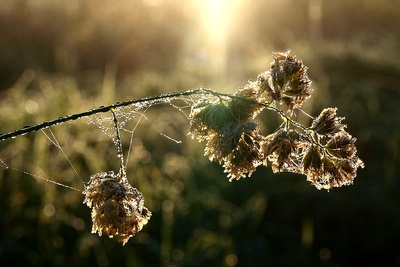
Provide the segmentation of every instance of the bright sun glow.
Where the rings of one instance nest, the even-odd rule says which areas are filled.
[[[230,30],[232,27],[233,18],[237,5],[240,0],[196,0],[196,8],[198,11],[199,19],[201,23],[201,30],[205,47],[209,56],[212,60],[212,64],[218,72],[225,72],[227,61],[227,47]]]
[[[228,34],[228,28],[230,12],[229,11],[229,1],[225,0],[209,0],[203,1],[202,20],[203,26],[209,39],[209,41],[217,45],[226,42],[226,38]]]

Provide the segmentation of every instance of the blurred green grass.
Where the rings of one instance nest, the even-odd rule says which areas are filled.
[[[123,248],[114,240],[90,234],[90,211],[82,204],[83,196],[78,192],[57,186],[11,169],[0,168],[0,263],[45,266],[85,265],[166,266],[234,266],[237,258],[237,266],[309,266],[400,265],[400,241],[399,125],[400,39],[398,15],[400,10],[399,1],[317,1],[236,1],[238,7],[231,19],[223,66],[215,65],[206,34],[199,27],[200,13],[195,1],[57,1],[5,1],[0,4],[0,132],[4,133],[30,125],[120,101],[203,86],[230,93],[267,68],[273,51],[291,50],[308,65],[315,92],[304,109],[316,116],[323,107],[338,106],[340,116],[345,116],[349,132],[356,137],[359,156],[364,160],[367,168],[360,170],[353,186],[329,191],[318,191],[305,181],[305,177],[292,174],[272,174],[269,168],[260,168],[249,178],[229,183],[221,167],[203,156],[203,146],[186,136],[188,124],[183,114],[168,106],[158,106],[150,109],[135,131],[134,150],[129,159],[128,178],[146,197],[146,205],[154,212],[150,223]],[[42,133],[37,132],[0,143],[0,158],[10,166],[82,189],[82,182],[62,154]],[[93,125],[89,125],[83,120],[56,126],[51,129],[84,182],[93,173],[118,169],[116,149],[109,138]],[[262,113],[264,131],[274,130],[275,114]],[[159,135],[159,129],[184,143],[177,144]],[[130,135],[124,133],[124,147],[128,149]],[[133,127],[138,118],[131,121]]]

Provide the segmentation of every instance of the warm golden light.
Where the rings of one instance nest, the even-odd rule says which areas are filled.
[[[203,8],[201,16],[203,26],[210,43],[217,46],[226,43],[226,38],[228,34],[229,14],[230,16],[228,1],[224,0],[210,0],[206,1],[202,1],[203,5],[202,6]]]
[[[209,60],[210,65],[217,74],[224,74],[227,66],[227,51],[230,29],[231,31],[234,14],[240,0],[235,0],[231,1],[227,0],[197,0],[195,3],[195,7],[198,12],[200,23],[200,28],[199,30],[206,55]]]

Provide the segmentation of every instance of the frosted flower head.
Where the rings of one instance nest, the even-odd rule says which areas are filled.
[[[226,125],[221,131],[214,132],[209,136],[205,151],[205,155],[208,155],[211,161],[216,161],[222,164],[230,180],[239,179],[246,176],[250,176],[257,166],[261,165],[264,159],[263,148],[264,137],[259,134],[258,124],[251,122],[247,124],[234,123]]]
[[[236,146],[233,150],[224,160],[224,172],[228,173],[228,177],[230,181],[234,180],[234,179],[238,180],[243,177],[249,177],[255,171],[258,166],[262,165],[265,158],[262,147],[263,147],[264,137],[258,133],[258,128],[254,129],[248,129],[244,130],[239,139]]]
[[[261,97],[261,92],[256,82],[251,82],[243,88],[239,88],[234,95],[238,98],[232,98],[230,104],[233,116],[235,117],[236,121],[242,123],[246,123],[250,122],[250,120],[255,118],[264,108],[261,104],[265,104],[265,98]]]
[[[272,169],[274,173],[281,172],[288,172],[301,173],[299,162],[301,155],[300,151],[303,147],[307,146],[308,142],[307,138],[303,135],[293,130],[288,130],[281,129],[276,132],[270,135],[265,138],[264,154],[268,157],[268,160],[272,162]]]
[[[216,131],[220,130],[228,124],[235,121],[235,119],[232,113],[231,108],[223,103],[218,102],[218,103],[201,102],[193,106],[190,116],[190,131],[193,137],[196,133],[199,141],[201,141],[208,138],[209,135]]]
[[[358,167],[364,167],[363,163],[356,155],[355,138],[351,137],[345,130],[346,125],[341,123],[344,118],[336,116],[337,108],[326,108],[313,121],[310,127],[304,126],[290,117],[311,95],[311,82],[307,75],[307,67],[288,51],[274,53],[272,62],[269,70],[258,75],[256,82],[250,82],[245,86],[235,91],[234,95],[220,94],[213,95],[218,97],[217,101],[212,102],[208,100],[202,101],[193,106],[190,116],[191,125],[190,132],[200,141],[208,141],[204,153],[212,161],[217,161],[222,165],[230,180],[237,179],[251,175],[259,165],[267,165],[269,160],[274,173],[283,172],[290,172],[303,174],[318,188],[328,189],[353,183]],[[284,121],[280,128],[266,137],[259,134],[258,124],[254,122],[255,117],[264,109],[278,112]],[[288,116],[281,110],[280,105],[287,106]]]
[[[312,173],[307,174],[307,180],[314,184],[318,189],[330,189],[334,187],[339,187],[352,184],[357,174],[357,167],[365,167],[362,161],[356,157],[348,159],[342,159],[331,157],[325,155],[322,160],[322,168],[320,172]]]
[[[307,100],[310,96],[312,91],[311,88],[311,81],[307,75],[307,67],[299,60],[288,51],[286,52],[278,52],[273,54],[274,62],[271,63],[270,70],[259,75],[258,78],[258,87],[274,100],[288,107],[288,112],[292,113],[294,109],[300,107],[306,99]]]
[[[351,135],[344,131],[341,131],[333,136],[328,142],[326,145],[326,147],[329,153],[333,156],[340,158],[350,158],[354,156],[356,154],[357,150],[355,144],[355,143],[357,139],[352,137]]]
[[[120,241],[124,246],[130,238],[138,232],[147,224],[151,216],[151,212],[144,206],[144,199],[142,193],[131,186],[125,177],[118,177],[112,172],[107,173],[103,172],[91,176],[89,182],[82,193],[86,195],[83,203],[86,203],[88,207],[92,209],[91,215],[93,224],[92,229],[92,233],[98,233],[100,237],[104,232],[111,238],[115,235],[121,236]]]
[[[313,144],[307,151],[303,160],[303,168],[304,172],[307,176],[307,180],[312,182],[318,189],[329,189],[335,187],[339,187],[352,184],[357,174],[357,170],[359,167],[363,168],[364,164],[356,155],[357,150],[354,144],[357,138],[352,138],[351,135],[344,131],[340,131],[333,136],[327,141],[325,145],[321,144],[321,148]]]
[[[302,162],[302,166],[304,174],[309,175],[318,175],[321,173],[322,167],[322,153],[321,148],[316,145],[312,144],[309,144],[305,152]]]
[[[341,123],[341,121],[345,118],[336,116],[336,114],[337,108],[325,108],[316,119],[312,122],[311,129],[321,135],[332,135],[341,131],[346,127],[346,125]]]

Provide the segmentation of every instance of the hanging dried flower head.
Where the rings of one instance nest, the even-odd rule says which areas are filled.
[[[115,141],[118,151],[118,156],[120,160],[120,172],[116,175],[111,171],[107,173],[104,172],[92,175],[83,192],[85,196],[84,203],[90,208],[92,208],[91,215],[93,224],[92,229],[92,233],[98,233],[100,237],[104,232],[111,238],[115,235],[121,236],[120,241],[124,246],[130,238],[138,232],[142,230],[143,226],[147,224],[152,214],[148,209],[144,207],[144,199],[142,193],[130,185],[126,177],[126,175],[118,122],[114,109],[110,109],[114,119],[115,135]]]
[[[307,177],[313,177],[321,175],[322,171],[322,150],[318,145],[310,143],[307,148],[304,154],[304,156],[302,160],[302,168],[303,173],[307,175]]]
[[[330,189],[334,187],[340,187],[344,185],[351,185],[356,175],[357,167],[364,167],[362,161],[357,158],[343,159],[332,157],[325,155],[322,160],[322,167],[320,172],[315,173],[311,173],[307,176],[307,180],[313,184],[319,189]]]
[[[228,174],[229,182],[235,179],[238,180],[243,177],[249,177],[256,169],[256,168],[264,163],[265,156],[262,149],[264,140],[264,137],[259,134],[258,129],[244,131],[240,137],[238,143],[234,149],[230,154],[225,157],[223,167],[225,168],[224,172]]]
[[[84,202],[88,207],[92,209],[91,215],[93,224],[92,229],[92,233],[98,233],[100,237],[104,233],[110,237],[117,236],[121,237],[119,241],[125,246],[128,240],[138,232],[142,230],[143,226],[147,224],[151,216],[151,212],[144,206],[144,199],[142,193],[131,186],[125,177],[118,177],[112,172],[103,172],[91,176],[89,182],[83,192],[85,196]]]
[[[218,162],[224,166],[225,171],[230,179],[230,181],[234,179],[240,179],[241,177],[250,176],[257,166],[262,165],[264,157],[262,147],[263,138],[258,131],[258,125],[253,122],[246,124],[229,124],[220,131],[213,132],[208,138],[208,141],[205,150],[205,155],[208,155],[210,160]]]

